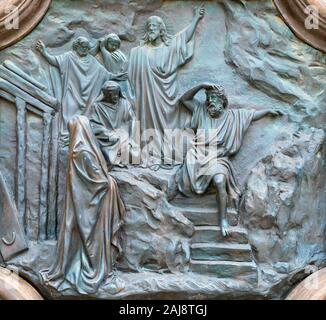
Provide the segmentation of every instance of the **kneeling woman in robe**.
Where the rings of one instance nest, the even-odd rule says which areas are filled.
[[[119,238],[119,231],[123,220],[125,209],[120,197],[118,187],[114,179],[109,175],[105,159],[99,149],[87,118],[81,115],[69,122],[70,139],[68,171],[65,209],[57,247],[56,259],[50,270],[42,271],[42,278],[60,291],[72,286],[76,288],[79,293],[95,293],[103,282],[109,279],[112,274],[114,261],[121,250]]]

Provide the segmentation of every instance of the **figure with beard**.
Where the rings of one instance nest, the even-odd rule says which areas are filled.
[[[192,22],[186,29],[174,36],[169,34],[167,27],[162,18],[155,16],[148,18],[145,27],[145,34],[141,45],[131,50],[129,69],[129,77],[135,93],[135,110],[137,119],[140,123],[140,129],[142,136],[142,141],[143,145],[147,145],[151,139],[155,157],[161,158],[161,145],[165,129],[171,129],[180,128],[191,116],[186,109],[182,112],[176,105],[178,101],[177,70],[182,66],[189,62],[193,55],[194,51],[194,35],[198,25],[205,15],[205,10],[204,6],[200,6],[196,11],[195,16]]]
[[[103,84],[109,80],[123,80],[127,77],[125,73],[115,74],[108,72],[105,67],[100,64],[92,54],[92,46],[90,40],[84,37],[78,37],[73,41],[72,50],[56,56],[50,54],[44,43],[40,40],[36,43],[36,48],[51,66],[59,71],[59,77],[57,77],[55,72],[52,72],[54,84],[54,90],[59,91],[55,94],[59,94],[62,108],[61,113],[61,131],[62,141],[67,144],[69,140],[67,126],[68,122],[76,115],[83,114],[87,109],[99,95]]]
[[[100,94],[103,84],[109,80],[125,80],[126,74],[115,74],[108,72],[104,66],[93,56],[94,52],[91,42],[88,38],[80,36],[74,39],[71,50],[59,55],[52,55],[44,43],[40,40],[36,43],[36,48],[49,64],[52,84],[54,95],[60,100],[61,108],[59,121],[54,123],[54,127],[60,137],[60,142],[61,148],[59,149],[58,162],[58,205],[57,211],[58,231],[60,227],[66,194],[65,188],[60,187],[66,185],[66,176],[68,159],[67,156],[67,148],[69,141],[68,122],[76,116],[87,113],[94,102]]]
[[[280,110],[276,109],[258,111],[254,110],[238,109],[227,110],[228,104],[228,100],[223,87],[213,84],[207,83],[196,86],[181,97],[181,101],[193,114],[191,125],[196,132],[194,139],[185,159],[185,163],[181,170],[178,183],[179,191],[190,197],[192,193],[199,194],[204,194],[212,184],[217,191],[217,202],[219,211],[221,232],[224,237],[229,236],[229,226],[226,217],[227,209],[228,205],[232,205],[237,208],[238,202],[240,198],[240,190],[229,157],[235,155],[239,150],[241,146],[246,132],[252,122],[260,119],[268,115],[278,116],[283,114]],[[204,89],[206,90],[206,100],[203,104],[195,99],[196,94]]]

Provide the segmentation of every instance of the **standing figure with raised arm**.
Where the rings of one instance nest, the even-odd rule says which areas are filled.
[[[145,28],[145,34],[141,45],[132,49],[130,57],[129,72],[129,77],[135,93],[135,109],[137,120],[140,121],[140,129],[142,136],[142,143],[146,145],[151,138],[148,130],[155,132],[155,136],[154,140],[160,144],[164,136],[164,130],[183,127],[187,117],[190,118],[188,113],[183,114],[180,109],[176,107],[178,99],[177,72],[179,68],[187,63],[192,58],[194,51],[194,35],[200,20],[205,16],[205,10],[204,6],[200,6],[196,11],[195,16],[192,22],[186,29],[174,36],[169,34],[165,23],[159,16],[152,16],[147,20]],[[160,154],[161,150],[159,144],[156,151]]]
[[[62,109],[61,132],[62,136],[68,136],[67,123],[76,115],[83,114],[86,110],[99,95],[103,85],[107,80],[118,79],[123,75],[114,75],[106,70],[91,54],[91,43],[86,37],[79,37],[73,41],[72,50],[60,55],[55,56],[50,54],[44,43],[40,40],[36,43],[36,48],[42,55],[46,59],[49,64],[59,69],[60,75],[60,84],[56,82],[55,86],[59,86],[62,88],[61,93],[61,101]]]
[[[193,113],[191,125],[196,132],[192,145],[187,154],[184,165],[182,168],[178,183],[179,191],[186,195],[197,194],[204,194],[212,184],[217,190],[217,199],[221,231],[224,237],[229,235],[229,226],[226,218],[227,208],[228,204],[233,204],[236,208],[241,194],[229,157],[235,155],[239,150],[241,146],[246,132],[252,122],[269,115],[277,116],[283,114],[280,110],[276,109],[259,111],[247,109],[228,109],[228,100],[223,87],[213,84],[200,84],[189,91],[181,98],[181,102]],[[206,102],[200,102],[195,99],[195,95],[202,90],[206,90]]]
[[[114,74],[120,74],[127,73],[128,71],[129,62],[125,54],[120,50],[121,44],[121,40],[117,34],[111,32],[106,39],[101,39],[99,43],[99,47],[103,58],[104,65],[108,71]],[[131,87],[127,76],[126,74],[126,79],[119,81],[119,84],[123,93],[125,94],[128,99],[130,103],[133,103],[133,99],[134,99]]]

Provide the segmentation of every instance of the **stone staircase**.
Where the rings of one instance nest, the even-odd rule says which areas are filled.
[[[222,278],[244,279],[253,283],[257,282],[258,275],[256,263],[253,261],[251,245],[248,242],[248,234],[246,230],[238,225],[238,214],[233,210],[229,210],[227,216],[231,228],[229,237],[225,238],[222,237],[218,219],[215,196],[213,195],[208,195],[191,198],[186,198],[179,195],[170,203],[179,209],[195,226],[195,232],[191,240],[191,253],[190,270],[195,273],[206,274]]]

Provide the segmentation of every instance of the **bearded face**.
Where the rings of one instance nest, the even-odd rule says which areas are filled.
[[[207,107],[208,112],[211,118],[218,118],[223,114],[224,110],[223,103],[220,97],[214,92],[208,92],[206,93],[207,97],[206,101]]]
[[[152,42],[156,41],[160,36],[161,38],[161,25],[160,21],[157,20],[159,19],[150,18],[147,24],[146,30],[147,32],[149,41]]]
[[[82,39],[84,40],[79,40],[78,43],[75,44],[74,48],[76,52],[80,57],[84,57],[88,55],[90,51],[91,47],[89,41],[86,39]]]

